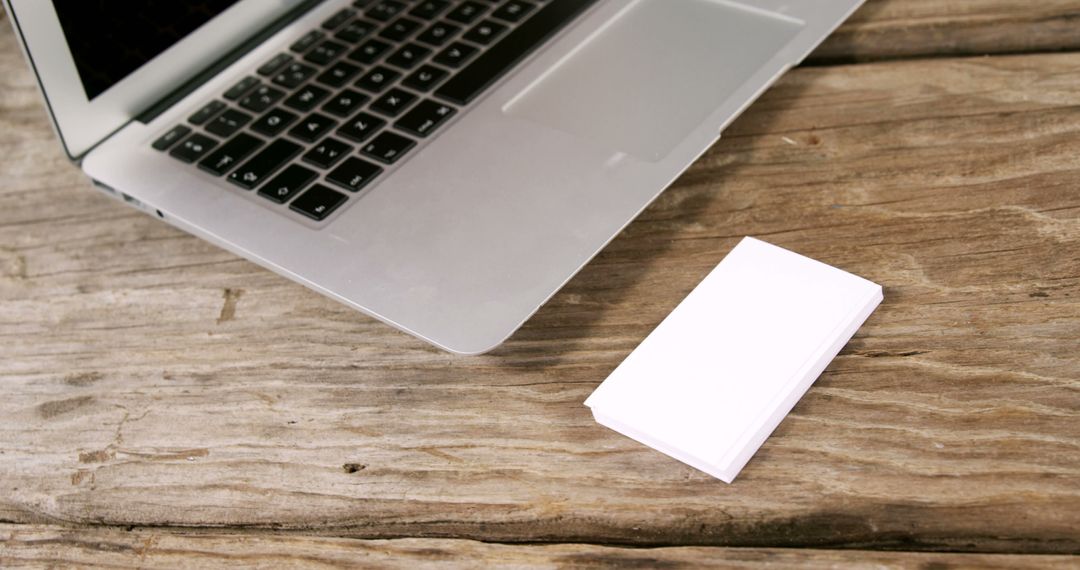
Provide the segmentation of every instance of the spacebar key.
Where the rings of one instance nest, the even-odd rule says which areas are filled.
[[[439,88],[434,95],[459,105],[466,105],[531,52],[596,0],[553,0],[496,44],[490,48]]]

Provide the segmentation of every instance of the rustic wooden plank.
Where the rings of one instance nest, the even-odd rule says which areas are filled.
[[[1037,2],[1026,2],[1013,0],[972,0],[954,1],[930,0],[869,0],[808,59],[817,63],[829,63],[902,58],[1024,53],[1080,49],[1080,36],[1077,32],[1077,21],[1080,16],[1080,0],[1045,0]]]
[[[493,544],[459,539],[414,539],[368,540],[283,534],[164,531],[157,529],[68,528],[44,525],[0,525],[0,565],[6,568],[33,566],[136,568],[198,568],[226,566],[237,568],[355,567],[359,565],[408,569],[455,566],[494,568],[759,568],[765,565],[782,568],[826,569],[871,568],[881,569],[975,567],[986,569],[1040,569],[1080,565],[1080,558],[1070,556],[887,552],[840,550],[702,547],[673,547],[645,549],[578,544],[530,545]]]
[[[765,96],[683,177],[500,351],[481,357],[451,357],[95,193],[61,154],[8,31],[0,35],[0,271],[0,521],[291,529],[367,538],[408,536],[636,544],[899,548],[1080,553],[1080,319],[1080,241],[1078,55],[924,61],[796,70]],[[751,233],[885,284],[887,300],[732,485],[725,485],[595,425],[581,401],[742,236]]]

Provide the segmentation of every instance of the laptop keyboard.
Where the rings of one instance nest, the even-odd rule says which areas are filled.
[[[185,124],[176,125],[151,144],[153,148],[267,200],[313,220],[322,221],[360,191],[373,183],[437,132],[522,59],[588,6],[591,0],[357,0],[299,38],[286,51],[271,58],[190,116]]]

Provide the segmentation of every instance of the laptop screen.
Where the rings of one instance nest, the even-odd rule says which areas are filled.
[[[119,2],[115,0],[53,0],[55,9],[87,98],[93,99],[237,2],[238,0],[148,0],[138,2]]]

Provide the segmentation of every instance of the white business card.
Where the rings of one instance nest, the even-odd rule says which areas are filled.
[[[882,300],[882,287],[865,279],[748,236],[742,240],[647,338],[622,362],[586,401],[597,422],[729,483]]]

